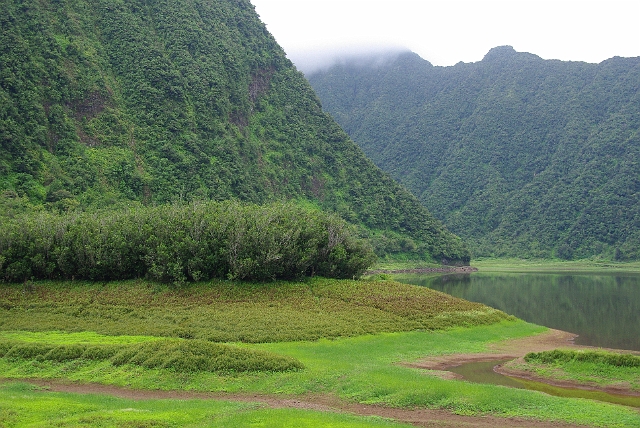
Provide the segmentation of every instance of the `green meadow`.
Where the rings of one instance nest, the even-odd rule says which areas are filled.
[[[177,289],[140,281],[102,284],[39,282],[26,289],[25,285],[3,286],[0,295],[0,371],[4,378],[0,394],[0,426],[43,426],[52,421],[61,426],[345,426],[402,426],[383,420],[301,409],[268,409],[255,404],[210,400],[143,400],[132,402],[114,397],[45,392],[23,384],[25,378],[46,379],[79,383],[95,383],[144,390],[188,391],[259,394],[287,397],[325,395],[350,403],[361,403],[408,409],[444,409],[459,415],[488,415],[568,422],[594,426],[640,426],[640,414],[633,408],[580,399],[554,397],[532,391],[442,379],[427,371],[401,365],[427,356],[483,352],[494,342],[541,333],[545,328],[520,321],[501,312],[427,289],[383,280],[342,281],[315,278],[307,281],[257,284],[225,281],[201,283]]]
[[[480,270],[484,272],[552,272],[556,273],[569,272],[578,272],[611,273],[632,272],[636,273],[640,271],[640,262],[636,261],[618,262],[594,257],[590,259],[575,260],[545,259],[491,258],[482,258],[474,259],[472,265]]]
[[[640,356],[628,354],[622,354],[599,350],[594,351],[555,350],[528,354],[524,358],[525,362],[511,364],[510,366],[535,373],[538,377],[560,380],[568,380],[586,384],[610,387],[625,387],[640,394]]]
[[[236,428],[251,426],[269,427],[306,427],[329,426],[339,428],[389,427],[396,428],[409,427],[410,425],[401,424],[376,417],[358,417],[344,414],[292,409],[273,409],[265,408],[256,403],[245,403],[217,400],[131,400],[102,395],[49,392],[25,383],[0,384],[0,424],[4,427],[36,426],[83,427],[138,427],[217,426]]]

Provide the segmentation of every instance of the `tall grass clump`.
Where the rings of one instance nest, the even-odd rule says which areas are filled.
[[[537,353],[528,353],[524,358],[526,362],[535,362],[545,364],[566,363],[574,361],[579,362],[601,364],[605,364],[618,367],[640,367],[640,356],[636,356],[631,354],[620,354],[602,351],[584,351],[562,350],[554,350],[550,351],[545,351]]]
[[[45,279],[49,278],[111,280],[145,277],[152,280],[179,284],[215,278],[253,280],[289,279],[316,275],[334,278],[350,278],[359,276],[375,261],[373,251],[366,242],[357,238],[353,230],[340,218],[323,212],[291,203],[275,203],[263,206],[227,201],[131,208],[84,213],[56,214],[44,212],[30,213],[11,219],[0,219],[0,279],[9,282],[21,282],[32,278]]]
[[[280,372],[300,370],[304,368],[303,364],[294,358],[275,354],[267,351],[247,349],[223,344],[218,344],[200,340],[163,339],[162,340],[123,345],[52,344],[48,343],[8,342],[0,343],[0,358],[62,362],[81,359],[86,360],[108,360],[115,366],[130,364],[150,368],[166,369],[181,373],[188,373],[205,371],[217,373],[252,372]]]

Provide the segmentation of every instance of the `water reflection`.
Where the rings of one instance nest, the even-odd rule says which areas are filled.
[[[459,366],[447,369],[460,375],[466,380],[472,382],[506,386],[514,388],[536,390],[552,395],[563,397],[584,398],[602,401],[636,407],[640,407],[640,397],[627,395],[607,393],[602,391],[589,390],[576,388],[556,386],[540,382],[505,376],[494,371],[494,367],[509,360],[495,360],[486,362],[475,362],[463,364]]]
[[[586,345],[623,349],[640,350],[640,274],[614,274],[484,273],[471,274],[438,276],[413,274],[394,275],[394,279],[404,282],[429,287],[461,298],[486,304],[530,322],[579,334],[576,343]]]

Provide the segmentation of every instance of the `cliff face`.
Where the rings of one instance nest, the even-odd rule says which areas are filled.
[[[515,52],[510,46],[491,49],[481,62],[444,67],[434,67],[413,53],[406,53],[373,68],[347,62],[308,77],[324,106],[376,164],[410,189],[434,215],[468,242],[474,254],[480,256],[559,257],[568,259],[595,256],[616,259],[640,259],[640,177],[637,172],[640,155],[640,58],[613,58],[598,64],[544,60],[532,54]]]
[[[466,246],[439,223],[410,194],[372,164],[321,107],[313,91],[262,24],[249,1],[146,0],[121,2],[102,0],[35,1],[5,2],[0,6],[0,208],[4,216],[39,208],[61,211],[96,208],[131,203],[155,204],[200,199],[237,199],[260,203],[272,200],[295,199],[335,212],[361,228],[374,242],[380,254],[403,252],[426,258],[468,260]]]

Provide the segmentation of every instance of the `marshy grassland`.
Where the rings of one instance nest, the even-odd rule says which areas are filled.
[[[17,426],[246,426],[257,423],[267,426],[327,426],[350,427],[405,426],[388,420],[348,415],[318,408],[282,409],[234,399],[234,394],[292,398],[326,397],[346,403],[381,406],[388,409],[442,409],[457,415],[489,415],[503,418],[507,427],[511,417],[550,422],[557,421],[594,426],[640,426],[640,415],[636,409],[587,400],[554,397],[536,392],[439,378],[429,372],[399,364],[430,356],[485,352],[492,343],[542,333],[547,329],[521,321],[496,310],[428,289],[386,280],[340,280],[316,278],[298,282],[246,283],[220,280],[174,288],[139,280],[106,283],[46,282],[3,286],[0,290],[0,369],[0,426]],[[97,384],[142,391],[168,391],[218,394],[215,399],[127,399],[104,395],[51,392],[23,383],[29,379],[74,384]]]
[[[640,355],[626,354],[601,350],[555,350],[532,353],[528,353],[523,359],[510,362],[507,366],[512,369],[517,369],[533,374],[538,378],[551,380],[557,382],[566,382],[609,389],[613,391],[618,390],[628,390],[640,396]]]

